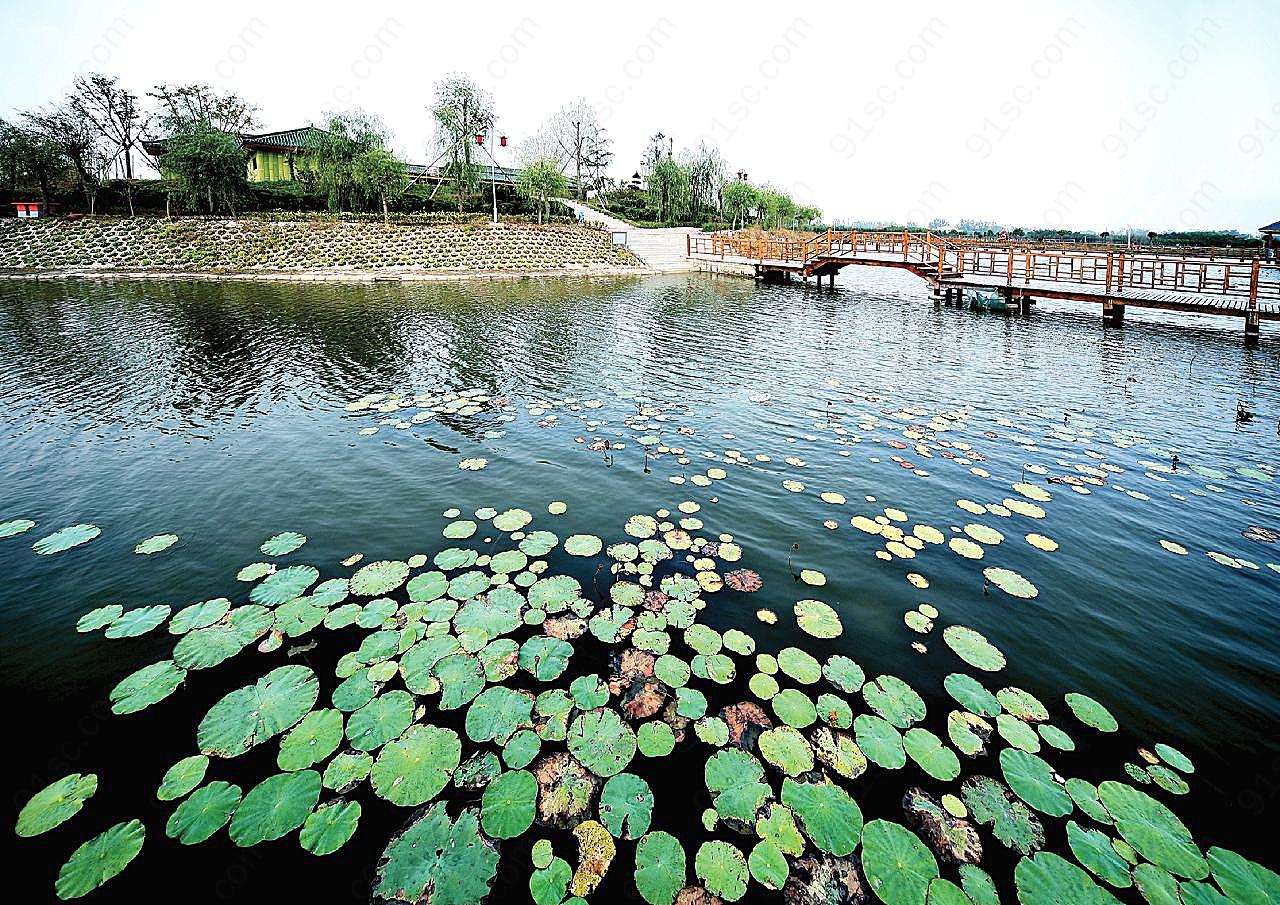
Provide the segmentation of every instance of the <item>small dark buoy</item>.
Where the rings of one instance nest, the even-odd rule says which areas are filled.
[[[1246,423],[1252,421],[1255,416],[1254,413],[1246,408],[1244,402],[1238,402],[1235,418],[1237,423]]]
[[[1180,463],[1180,457],[1175,453],[1172,457],[1171,461],[1172,469],[1176,471]]]

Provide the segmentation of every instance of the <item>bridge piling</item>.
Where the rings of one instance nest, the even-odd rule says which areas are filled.
[[[1111,298],[1105,298],[1103,304],[1103,323],[1104,327],[1120,327],[1124,325],[1125,307],[1124,303]]]
[[[1245,342],[1246,346],[1251,348],[1256,346],[1259,342],[1260,338],[1260,318],[1258,310],[1254,309],[1246,312],[1245,325]]]

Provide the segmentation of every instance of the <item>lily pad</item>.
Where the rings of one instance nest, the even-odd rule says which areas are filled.
[[[864,685],[862,689],[863,696],[869,707],[895,727],[904,730],[927,715],[924,700],[902,679],[889,675],[882,675]]]
[[[1026,856],[1044,845],[1044,830],[1038,818],[1000,782],[985,776],[975,776],[967,779],[962,787],[962,798],[974,819],[982,824],[991,824],[993,834],[1006,846]]]
[[[373,894],[382,899],[397,899],[409,902],[431,902],[437,905],[477,905],[485,899],[497,870],[498,854],[495,846],[480,834],[478,812],[473,808],[464,809],[455,821],[450,820],[444,802],[437,802],[424,812],[420,812],[401,832],[390,841],[379,862],[375,878]]]
[[[955,753],[945,746],[936,735],[920,727],[907,730],[903,737],[903,743],[906,753],[927,773],[935,779],[946,782],[956,778],[960,773],[960,763]]]
[[[924,905],[927,899],[930,884],[939,874],[938,864],[932,852],[915,834],[901,825],[884,820],[875,820],[867,824],[862,833],[863,848],[861,862],[869,884],[879,899],[887,905]]]
[[[731,844],[718,840],[703,842],[696,854],[694,868],[695,873],[703,882],[708,893],[727,901],[737,901],[745,894],[749,877],[747,861],[740,850]]]
[[[343,716],[340,711],[333,709],[312,710],[283,737],[276,763],[280,769],[287,772],[309,768],[327,759],[337,748],[343,737]]]
[[[1001,705],[997,697],[976,680],[966,674],[953,673],[948,675],[944,681],[945,690],[967,710],[979,716],[996,717],[1001,711]]]
[[[1111,844],[1111,839],[1101,831],[1083,828],[1074,821],[1068,821],[1066,828],[1068,842],[1072,852],[1078,862],[1110,886],[1121,888],[1132,886],[1128,863],[1118,855]]]
[[[522,834],[532,826],[535,814],[538,784],[533,774],[524,770],[512,770],[503,773],[490,782],[486,787],[482,797],[481,818],[482,828],[487,835],[495,839],[512,839]]]
[[[759,736],[758,745],[762,758],[787,776],[794,777],[812,770],[815,762],[813,750],[809,743],[798,730],[789,725],[766,730]]]
[[[120,873],[141,851],[145,838],[145,829],[141,821],[135,819],[115,825],[78,847],[61,869],[54,889],[60,899],[80,898]]]
[[[408,577],[410,570],[407,563],[396,560],[385,560],[373,562],[363,566],[350,577],[350,589],[353,594],[371,597],[385,596],[403,585]]]
[[[239,806],[241,799],[241,787],[222,781],[214,781],[198,789],[179,805],[166,823],[166,835],[185,845],[193,845],[207,840],[227,824]]]
[[[600,820],[616,839],[636,839],[648,832],[654,805],[654,797],[649,785],[644,779],[633,774],[624,772],[610,777],[605,783],[601,792],[599,804]]]
[[[145,666],[121,680],[110,692],[111,709],[114,714],[128,714],[140,711],[166,698],[184,682],[187,671],[177,666],[173,660],[165,660]]]
[[[33,545],[33,550],[40,555],[49,555],[62,552],[89,542],[99,536],[101,532],[97,526],[90,524],[76,524],[61,529],[36,541]]]
[[[574,719],[569,728],[567,742],[569,750],[581,764],[599,777],[609,777],[621,772],[633,758],[637,747],[635,734],[631,728],[623,722],[617,712],[608,708],[600,708],[582,713]]]
[[[1202,879],[1209,874],[1208,865],[1185,825],[1163,804],[1140,790],[1126,784],[1107,780],[1099,785],[1100,800],[1114,819],[1116,828],[1122,837],[1137,851],[1151,862],[1180,877]]]
[[[108,625],[104,633],[105,637],[114,639],[138,637],[151,631],[170,617],[171,609],[170,605],[159,604],[140,607],[125,611]]]
[[[1119,901],[1107,891],[1096,884],[1087,873],[1061,857],[1050,852],[1040,852],[1033,857],[1021,859],[1014,870],[1019,902],[1025,905],[1112,905],[1119,905]]]
[[[84,633],[96,631],[106,627],[122,614],[124,608],[119,604],[112,604],[96,608],[80,617],[76,625],[77,632]]]
[[[965,626],[952,625],[945,629],[943,633],[944,640],[954,653],[971,666],[987,671],[997,671],[1004,668],[1006,661],[1005,656],[981,634]]]
[[[24,533],[37,524],[34,520],[19,518],[0,522],[0,538],[5,538],[14,536]]]
[[[1078,693],[1068,693],[1065,697],[1066,702],[1078,720],[1095,729],[1108,733],[1117,731],[1118,724],[1114,717],[1105,707],[1094,699],[1086,695]]]
[[[275,557],[283,556],[293,552],[300,548],[307,540],[306,536],[296,532],[289,531],[277,534],[269,538],[261,544],[260,549],[264,555]]]
[[[145,539],[137,544],[134,550],[135,554],[149,555],[161,552],[168,549],[180,540],[177,534],[159,534]]]
[[[782,802],[792,810],[803,832],[818,849],[828,854],[842,857],[853,852],[864,833],[862,812],[856,802],[839,786],[829,782],[809,783],[799,782],[789,777],[783,780],[781,794]]]
[[[166,772],[157,791],[157,799],[163,801],[173,800],[184,797],[203,781],[210,759],[203,753],[186,757],[173,764]]]
[[[321,775],[313,769],[277,774],[265,779],[247,793],[232,817],[228,832],[233,842],[238,846],[245,847],[277,839],[302,826],[318,801],[321,788]]]
[[[300,564],[283,568],[269,575],[250,591],[250,602],[264,606],[274,607],[300,596],[319,578],[319,570],[312,566]]]
[[[306,819],[300,831],[299,842],[303,849],[317,856],[328,855],[341,849],[356,831],[362,811],[360,802],[337,799],[324,804],[314,810]]]
[[[858,746],[870,761],[884,769],[899,769],[905,766],[907,759],[902,736],[892,724],[880,717],[868,714],[861,714],[853,721]]]
[[[834,609],[824,602],[811,599],[797,601],[794,608],[797,623],[802,630],[816,638],[827,639],[839,637],[842,632],[842,625],[838,615]]]
[[[727,818],[749,824],[755,821],[757,812],[771,792],[770,786],[763,782],[764,768],[756,758],[741,749],[729,748],[718,752],[707,760],[704,767],[704,776],[707,788],[711,792],[716,813],[722,818]]]
[[[1072,799],[1064,787],[1054,780],[1051,767],[1040,757],[1017,748],[1006,748],[1000,752],[999,760],[1004,777],[1011,790],[1030,806],[1041,812],[1054,817],[1063,817],[1075,810]]]
[[[347,723],[346,734],[353,748],[359,751],[370,752],[401,736],[413,721],[414,699],[408,692],[397,689],[376,696],[363,706],[351,713]]]
[[[96,774],[72,773],[50,784],[31,797],[19,814],[15,828],[17,835],[24,837],[35,836],[56,828],[81,810],[85,802],[97,792],[98,778]]]
[[[307,667],[299,665],[286,665],[271,671],[254,684],[229,693],[211,708],[199,725],[196,738],[201,751],[209,755],[233,757],[279,734],[297,723],[311,708],[318,696],[319,686],[315,674]]]

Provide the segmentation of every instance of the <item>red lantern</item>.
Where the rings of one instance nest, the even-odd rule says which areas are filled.
[[[484,136],[482,133],[478,133],[475,135],[476,145],[483,145],[484,141]]]
[[[508,143],[508,138],[503,134],[500,138],[500,147],[506,147]]]

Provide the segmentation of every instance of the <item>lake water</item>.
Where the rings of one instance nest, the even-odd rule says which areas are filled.
[[[222,695],[285,663],[308,663],[319,675],[326,707],[339,657],[357,646],[366,629],[318,630],[266,654],[250,647],[221,666],[192,672],[172,696],[134,715],[112,715],[107,694],[127,674],[170,655],[175,639],[164,626],[131,640],[75,631],[79,616],[104,604],[180,606],[220,596],[244,604],[250,585],[235,578],[270,535],[297,530],[309,540],[281,563],[312,563],[324,578],[349,575],[341,559],[397,560],[503,536],[485,523],[469,542],[442,538],[446,509],[528,509],[536,529],[622,541],[628,516],[696,501],[703,538],[729,535],[762,582],[760,591],[707,593],[701,623],[749,632],[761,653],[798,645],[822,661],[835,652],[911,683],[929,707],[924,725],[946,740],[947,674],[968,671],[993,690],[1016,685],[1036,695],[1078,748],[1040,752],[1062,776],[1123,780],[1139,749],[1167,742],[1196,763],[1181,797],[1145,786],[1184,818],[1202,848],[1220,844],[1275,866],[1275,847],[1250,828],[1280,802],[1280,547],[1266,538],[1280,527],[1280,348],[1272,330],[1257,349],[1244,349],[1240,322],[1130,312],[1124,329],[1103,331],[1096,308],[1046,302],[1028,319],[934,307],[914,277],[876,270],[848,272],[834,292],[708,277],[361,286],[181,283],[0,282],[0,522],[27,517],[38,526],[0,541],[0,659],[10,731],[9,821],[37,789],[70,772],[97,772],[100,789],[79,814],[45,836],[8,840],[10,883],[21,901],[50,900],[60,865],[84,839],[133,816],[148,827],[142,855],[89,900],[366,901],[379,854],[410,813],[360,789],[362,824],[346,847],[321,859],[299,850],[297,836],[240,850],[226,836],[186,848],[164,836],[172,804],[153,793],[169,764],[196,751],[195,726]],[[690,730],[669,760],[640,757],[628,768],[650,781],[656,800],[652,823],[684,840],[692,883],[695,850],[712,836],[749,850],[755,838],[703,829],[705,746]],[[903,822],[900,795],[911,785],[954,794],[969,774],[1001,775],[990,753],[949,782],[874,766],[847,787],[866,815]],[[948,540],[983,525],[980,561],[930,542],[904,559],[850,519],[883,517],[890,524],[934,526]],[[538,828],[504,845],[494,901],[526,901],[531,842],[545,835],[572,867],[578,861],[572,835]],[[420,419],[347,405],[373,394],[439,394],[482,390],[479,410]],[[1009,659],[997,674],[967,668],[941,637],[951,624],[976,628]],[[249,787],[276,770],[274,739],[233,761],[215,759],[207,776]],[[574,574],[590,597],[608,591],[610,558],[554,551],[548,572]],[[821,598],[839,613],[843,634],[820,640],[798,630],[792,608],[798,599]],[[1095,697],[1117,717],[1121,731],[1105,736],[1076,721],[1062,697],[1073,690]],[[624,842],[596,900],[638,900],[631,877],[634,843]],[[95,541],[54,555],[35,555],[32,542],[77,522],[101,528]],[[713,706],[749,699],[754,657],[736,655],[737,678],[723,687],[697,679]],[[1013,859],[983,826],[986,864],[1011,902]],[[1016,571],[1039,591],[1019,600],[983,580],[987,566]],[[610,670],[587,634],[566,676]],[[1000,506],[1030,484],[1046,516],[1036,519]],[[923,602],[939,610],[932,632],[917,635],[902,620]],[[135,556],[135,543],[169,531],[181,537],[168,551]],[[1045,819],[1048,849],[1068,854],[1062,820]],[[480,800],[449,788],[452,813]],[[1049,553],[1023,539],[1032,532],[1057,542]],[[823,587],[796,579],[802,568],[823,573]],[[682,552],[659,566],[694,571]],[[458,467],[468,457],[488,460],[481,471]],[[847,695],[855,713],[868,712],[861,694]],[[760,607],[777,613],[776,626],[756,619]],[[749,898],[780,900],[753,883]],[[959,499],[998,508],[966,512]],[[676,631],[671,653],[690,658]],[[1241,402],[1257,417],[1236,423]],[[458,712],[440,718],[463,732]]]

